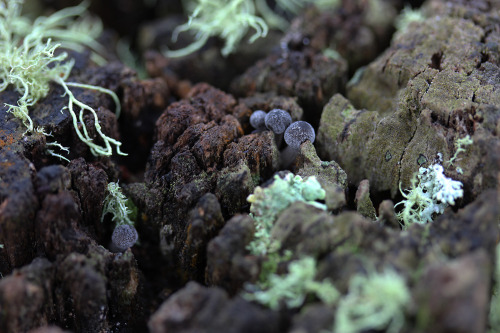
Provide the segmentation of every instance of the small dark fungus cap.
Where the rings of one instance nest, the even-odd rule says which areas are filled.
[[[122,224],[115,227],[115,228],[112,234],[112,242],[115,248],[120,251],[123,252],[134,245],[138,239],[138,235],[137,231],[134,226],[126,224]]]
[[[273,109],[266,115],[265,120],[265,126],[270,130],[277,134],[283,134],[289,125],[290,126],[292,119],[290,115],[287,111],[279,109]]]
[[[252,127],[258,130],[262,130],[266,129],[265,120],[266,114],[267,113],[261,110],[255,110],[250,117],[250,123]]]
[[[291,124],[286,130],[284,136],[285,141],[291,148],[295,149],[299,149],[300,145],[307,140],[311,141],[312,144],[315,139],[315,133],[314,129],[308,122],[302,121],[298,121]]]

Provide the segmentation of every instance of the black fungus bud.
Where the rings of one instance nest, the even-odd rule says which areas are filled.
[[[265,112],[261,110],[255,110],[250,117],[250,123],[252,127],[258,130],[265,130],[266,128],[265,122],[266,112]]]
[[[287,111],[279,109],[273,109],[266,115],[265,120],[265,126],[270,130],[277,134],[283,134],[289,125],[290,126],[292,119],[290,115]]]
[[[122,224],[116,226],[112,234],[112,247],[118,251],[123,252],[134,245],[138,239],[138,235],[137,231],[134,226],[126,224]]]
[[[286,130],[284,135],[284,139],[288,146],[294,149],[299,149],[300,145],[307,140],[311,141],[312,144],[315,139],[315,132],[312,126],[308,122],[302,121],[298,121],[291,124]]]

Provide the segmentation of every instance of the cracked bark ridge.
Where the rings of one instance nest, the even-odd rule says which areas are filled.
[[[280,325],[280,317],[278,313],[247,302],[239,297],[230,299],[224,290],[214,287],[210,288],[204,287],[194,282],[189,282],[185,287],[174,294],[151,316],[148,325],[150,332],[155,333],[177,332],[181,333],[196,332],[210,332],[247,333],[280,332],[284,330]]]
[[[96,158],[90,154],[88,147],[76,137],[69,112],[60,110],[67,104],[67,96],[62,96],[62,88],[52,84],[49,95],[30,109],[30,114],[37,125],[44,126],[44,132],[52,132],[53,138],[39,133],[26,133],[23,125],[10,114],[3,103],[16,104],[19,95],[10,89],[0,92],[0,168],[0,243],[5,246],[0,251],[0,272],[4,278],[0,280],[0,309],[7,316],[0,316],[0,331],[16,333],[53,323],[72,330],[93,332],[113,330],[125,326],[142,332],[145,328],[143,305],[139,285],[140,275],[131,251],[118,255],[112,254],[95,242],[107,245],[112,226],[101,223],[102,200],[105,195],[107,180],[117,180],[117,166],[108,158]],[[145,135],[155,130],[147,112],[163,110],[169,94],[162,80],[139,80],[136,74],[122,65],[112,64],[97,68],[88,62],[88,53],[74,55],[76,62],[69,80],[97,85],[114,90],[122,99],[122,114],[127,122],[141,122]],[[117,120],[113,112],[115,105],[109,96],[89,89],[70,88],[76,98],[93,107],[98,113],[103,132],[115,138],[119,137]],[[65,167],[61,166],[59,160],[46,153],[46,141],[56,141],[71,148],[68,157],[74,160]],[[93,116],[86,114],[83,121],[89,126],[89,134],[93,134]],[[139,146],[148,151],[147,143],[142,142]],[[15,317],[23,313],[22,320]],[[49,332],[53,328],[40,328]]]
[[[45,325],[52,321],[55,313],[53,291],[55,280],[55,266],[46,259],[36,258],[30,265],[14,271],[14,273],[0,280],[0,308],[2,311],[2,318],[0,321],[0,331],[5,332],[25,332],[34,327]]]
[[[256,281],[259,269],[256,257],[247,255],[246,246],[252,241],[254,234],[254,221],[249,215],[236,215],[228,221],[216,237],[209,242],[207,248],[207,256],[206,283],[210,286],[217,286],[223,288],[231,295],[235,295],[242,288],[244,283],[250,281]]]
[[[220,206],[216,196],[211,193],[206,193],[199,201],[196,206],[190,211],[187,222],[186,235],[177,236],[185,241],[180,252],[181,263],[187,280],[204,281],[204,269],[206,262],[206,247],[208,242],[215,237],[224,224],[224,219],[222,215]]]
[[[239,122],[232,114],[238,104],[233,97],[206,84],[197,84],[191,91],[188,98],[172,104],[164,112],[157,121],[157,141],[153,147],[147,167],[145,185],[136,184],[129,187],[127,191],[149,219],[143,228],[153,231],[146,236],[151,238],[151,246],[160,246],[163,256],[175,267],[183,267],[191,277],[204,275],[204,265],[198,262],[197,272],[193,272],[194,264],[180,259],[179,255],[187,245],[191,225],[188,214],[207,192],[214,193],[223,216],[227,217],[242,210],[247,205],[246,198],[253,190],[260,178],[270,176],[278,168],[278,153],[272,134],[266,132],[243,136],[243,131]],[[201,242],[196,248],[201,250],[213,235],[210,224],[201,226],[208,229],[196,233],[196,235],[212,235],[208,238],[192,239],[188,242]],[[206,256],[202,253],[190,253],[189,258],[199,255],[200,260]],[[217,221],[218,228],[223,226]]]
[[[79,212],[79,208],[70,192],[68,191],[63,191],[56,194],[50,194],[46,196],[41,203],[40,209],[37,213],[35,222],[36,234],[40,242],[40,246],[50,260],[54,260],[57,256],[62,254],[66,255],[74,251],[81,253],[85,253],[93,240],[79,227],[81,217]]]
[[[117,62],[113,62],[104,67],[94,68],[87,68],[85,72],[79,73],[78,79],[83,82],[104,87],[116,92],[120,98],[122,111],[119,120],[122,146],[122,150],[131,156],[135,156],[134,160],[128,159],[122,160],[132,171],[143,170],[150,150],[152,146],[156,120],[167,105],[170,98],[170,91],[166,83],[161,78],[140,79],[135,71]],[[114,103],[106,107],[110,110],[114,110]],[[103,122],[107,119],[103,113]]]
[[[497,225],[498,221],[497,193],[489,189],[473,202],[457,213],[448,212],[440,216],[436,221],[429,225],[429,230],[420,225],[411,225],[405,234],[389,228],[384,228],[379,224],[367,220],[356,213],[346,212],[330,218],[333,222],[327,223],[320,220],[307,228],[307,232],[303,234],[305,241],[298,247],[296,252],[304,252],[319,255],[323,258],[319,263],[318,279],[328,276],[340,290],[347,291],[347,284],[350,276],[367,268],[367,261],[376,268],[393,267],[409,279],[417,269],[442,265],[442,254],[449,258],[463,258],[479,250],[489,254],[488,265],[492,265],[495,251],[496,241],[499,234]],[[325,254],[324,247],[320,247],[323,238],[330,238],[329,251]],[[483,299],[478,309],[486,309],[489,299]],[[415,309],[426,309],[428,304],[417,302]],[[458,288],[457,293],[466,292],[467,289]],[[463,306],[468,305],[470,300],[463,300]],[[481,316],[473,320],[481,320]],[[434,290],[426,288],[427,292]]]
[[[1,170],[7,172],[2,180],[2,195],[7,195],[1,204],[2,210],[1,219],[2,237],[9,236],[2,251],[2,273],[7,273],[14,265],[19,266],[31,261],[30,265],[25,266],[0,281],[0,308],[13,310],[0,319],[1,332],[19,332],[51,323],[79,331],[101,331],[120,324],[132,327],[144,327],[142,308],[144,304],[140,303],[139,273],[131,251],[118,255],[112,254],[88,236],[93,225],[85,225],[79,208],[86,207],[96,198],[87,195],[92,189],[99,188],[98,184],[105,186],[105,182],[94,179],[84,186],[78,179],[70,179],[80,175],[76,170],[91,171],[105,179],[105,172],[78,160],[73,163],[71,170],[59,165],[43,167],[37,173],[13,151],[14,146],[4,146],[0,154],[7,154],[12,165],[20,167],[14,171],[7,168]],[[34,204],[27,205],[17,199],[15,195],[23,195],[24,200],[33,200]],[[99,205],[96,210],[89,209],[89,215],[100,215]],[[30,260],[36,255],[42,255],[50,260],[37,258]],[[10,234],[17,226],[19,230],[14,236]],[[72,183],[78,190],[78,194],[72,191]],[[22,320],[15,318],[20,313],[24,314]],[[11,204],[21,205],[14,208]],[[82,172],[83,178],[88,175]]]
[[[23,154],[25,150],[18,133],[7,130],[0,130],[0,236],[0,244],[5,245],[0,254],[0,269],[4,274],[10,271],[15,267],[19,267],[30,262],[35,257],[35,246],[34,221],[39,202],[31,179],[35,173],[34,166]],[[33,140],[42,140],[39,136]]]
[[[336,160],[347,173],[353,185],[367,178],[375,193],[389,190],[393,198],[400,192],[398,188],[400,181],[403,188],[408,188],[413,175],[422,166],[428,166],[438,161],[437,153],[442,153],[447,176],[462,182],[465,190],[464,201],[469,203],[484,190],[495,186],[497,171],[500,164],[500,141],[498,137],[500,99],[493,92],[500,88],[500,57],[491,51],[499,46],[500,36],[497,30],[493,29],[494,14],[481,12],[478,17],[434,16],[421,23],[414,23],[411,28],[397,36],[388,50],[366,68],[358,81],[352,81],[348,89],[348,101],[339,95],[334,96],[323,112],[318,133],[318,153],[323,158]],[[446,165],[456,150],[454,143],[469,134],[475,143],[461,153],[454,166]],[[461,12],[465,6],[451,3],[447,12]],[[455,167],[461,167],[463,174],[459,173]]]
[[[137,329],[144,329],[143,306],[139,284],[140,276],[135,259],[130,250],[120,255],[113,254],[101,247],[92,245],[86,254],[74,253],[59,257],[56,263],[56,298],[55,303],[58,322],[79,332],[89,332],[110,331],[124,326]],[[70,312],[73,316],[67,316]]]
[[[484,332],[487,323],[487,315],[489,307],[489,299],[491,295],[490,286],[490,278],[492,270],[492,263],[487,254],[484,250],[478,250],[469,254],[446,263],[442,263],[427,268],[415,289],[414,296],[427,311],[417,314],[417,319],[420,324],[421,332],[439,332],[476,333]]]
[[[110,231],[114,225],[107,220],[101,223],[101,218],[104,199],[106,198],[107,192],[108,176],[105,171],[101,168],[91,164],[87,164],[83,158],[72,160],[67,167],[71,175],[73,194],[81,212],[82,216],[82,225],[87,227],[91,233],[96,236],[98,241],[104,242],[103,236],[107,234],[107,239],[110,239]]]

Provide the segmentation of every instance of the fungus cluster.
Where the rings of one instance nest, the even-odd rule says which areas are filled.
[[[315,132],[313,127],[308,122],[302,121],[297,121],[292,123],[292,119],[290,115],[287,111],[280,109],[273,109],[267,113],[261,110],[254,111],[250,118],[250,123],[252,127],[259,131],[264,130],[270,130],[279,135],[284,134],[284,139],[287,145],[293,149],[298,150],[301,144],[307,140],[311,141],[312,144],[315,139]]]

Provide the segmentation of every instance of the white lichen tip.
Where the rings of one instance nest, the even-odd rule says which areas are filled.
[[[398,218],[403,222],[406,227],[412,223],[425,224],[433,221],[433,215],[442,214],[445,208],[455,204],[456,199],[463,197],[462,183],[445,176],[443,167],[439,164],[433,164],[427,168],[421,167],[418,174],[412,180],[412,184],[410,189],[404,191],[400,189],[401,193],[405,199],[394,206],[404,205],[403,210],[397,214]]]

